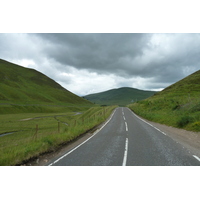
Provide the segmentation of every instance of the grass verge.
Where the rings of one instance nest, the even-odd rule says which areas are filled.
[[[72,112],[60,113],[36,113],[8,114],[4,114],[0,115],[0,135],[7,133],[13,133],[0,137],[0,165],[5,166],[16,165],[22,163],[23,161],[39,155],[45,152],[51,151],[55,149],[62,143],[70,141],[74,139],[80,135],[86,132],[107,119],[116,106],[111,106],[107,107],[93,107],[81,113]]]
[[[195,97],[196,98],[190,98],[180,97],[176,96],[178,97],[164,98],[155,99],[157,98],[150,98],[127,106],[137,114],[144,118],[148,119],[148,120],[160,123],[179,128],[182,128],[186,130],[198,132],[200,131],[200,113],[199,115],[200,107],[200,99]]]

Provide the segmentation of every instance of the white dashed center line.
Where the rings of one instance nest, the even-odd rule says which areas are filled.
[[[128,151],[128,138],[126,138],[125,147],[124,156],[122,166],[126,166],[127,159]]]
[[[128,131],[127,121],[126,123],[125,121],[126,131]]]

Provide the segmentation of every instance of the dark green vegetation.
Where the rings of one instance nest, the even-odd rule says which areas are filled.
[[[200,71],[198,71],[168,87],[162,91],[147,99],[130,105],[129,106],[135,113],[147,119],[157,122],[162,123],[167,125],[194,131],[200,131]]]
[[[153,91],[145,91],[127,87],[123,87],[123,88],[109,90],[104,92],[92,94],[83,97],[86,99],[97,104],[104,105],[114,105],[125,106],[131,103],[136,101],[145,99],[151,96],[157,92]]]
[[[65,89],[53,80],[41,73],[35,70],[22,67],[0,59],[0,113],[3,114],[15,113],[46,112],[54,112],[73,111],[77,111],[78,107],[91,106],[92,103],[72,93]]]

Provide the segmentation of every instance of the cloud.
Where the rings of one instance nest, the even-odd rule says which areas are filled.
[[[120,76],[126,76],[128,77],[133,76],[150,77],[155,76],[156,73],[163,76],[176,67],[179,72],[184,73],[184,68],[188,66],[196,66],[200,60],[198,56],[200,49],[200,39],[199,34],[41,34],[37,36],[48,42],[52,48],[46,49],[46,55],[51,58],[53,58],[58,62],[67,65],[75,67],[79,69],[85,69],[99,73],[107,74],[113,73]]]
[[[119,78],[112,74],[108,75],[100,74],[100,75],[95,72],[88,72],[87,70],[83,69],[80,70],[73,67],[68,67],[68,71],[66,74],[66,72],[58,74],[59,78],[58,84],[59,83],[64,86],[69,90],[81,96],[87,95],[88,94],[95,93],[110,89],[115,88],[117,84],[117,78]]]
[[[142,51],[148,40],[149,36],[145,34],[39,34],[38,36],[46,41],[51,44],[52,44],[52,48],[46,49],[46,52],[49,57],[53,57],[57,62],[67,65],[76,67],[80,69],[86,69],[90,71],[95,71],[99,73],[113,73],[118,74],[122,73],[126,74],[126,70],[133,64],[132,62],[133,58],[143,53]]]
[[[129,34],[131,33],[119,34],[115,33],[111,34],[96,34],[90,33],[84,34],[78,33],[76,34],[69,33],[65,34],[0,34],[0,52],[1,58],[31,68],[33,68],[45,74],[59,83],[67,89],[79,95],[87,94],[124,86],[134,87],[147,90],[158,90],[164,88],[173,83],[198,70],[200,65],[200,34]]]

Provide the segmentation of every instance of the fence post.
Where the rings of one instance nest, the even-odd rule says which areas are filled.
[[[60,122],[58,122],[58,133],[60,133]]]
[[[33,139],[35,139],[36,141],[37,137],[38,129],[38,124],[36,124],[36,130],[34,136],[33,134]]]

